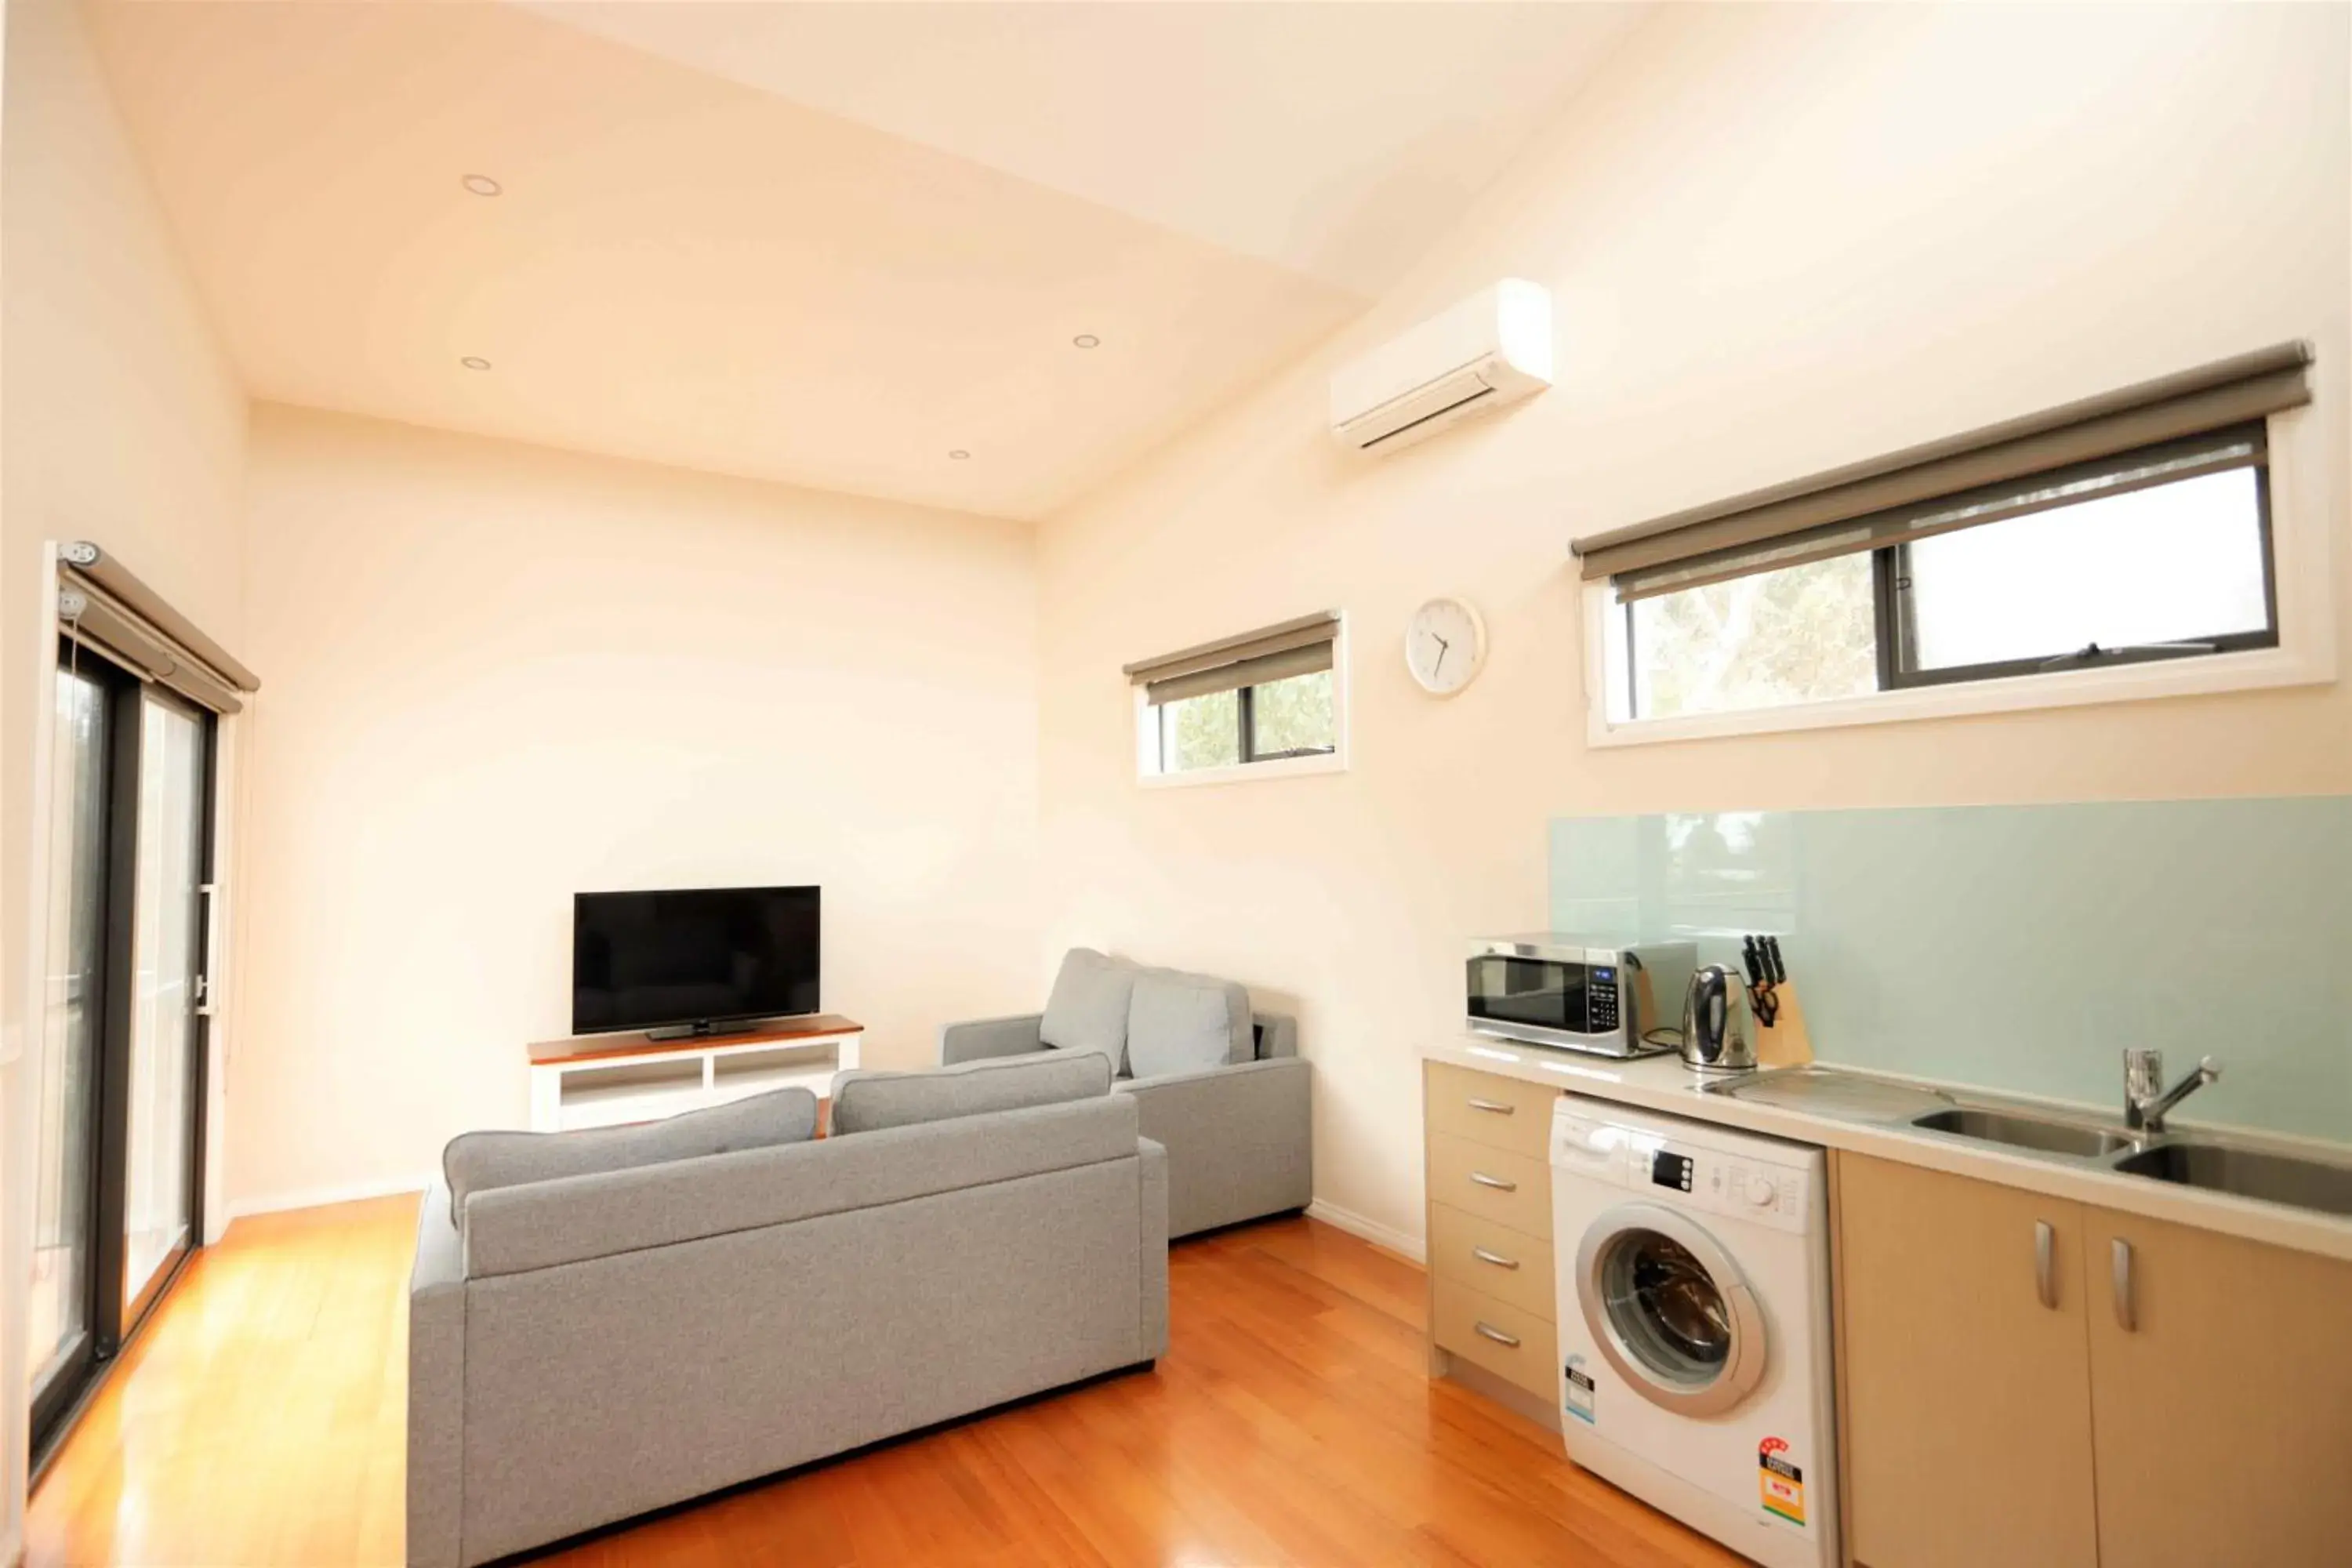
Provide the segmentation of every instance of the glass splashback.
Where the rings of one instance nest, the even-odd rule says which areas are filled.
[[[2226,1072],[2181,1115],[2352,1142],[2352,796],[1793,812],[1729,812],[1555,819],[1550,829],[1550,920],[1554,930],[1636,930],[1646,939],[1695,938],[1703,961],[1737,964],[1740,932],[1778,934],[1820,1059],[2032,1094],[2120,1105],[2122,1050],[2139,1045],[2166,1050],[2168,1078],[2211,1053]]]

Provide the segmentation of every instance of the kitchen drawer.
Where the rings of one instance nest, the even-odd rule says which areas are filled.
[[[1549,1404],[1558,1399],[1557,1340],[1552,1323],[1442,1276],[1433,1282],[1434,1340],[1437,1345],[1511,1383]]]
[[[1560,1091],[1548,1087],[1436,1062],[1427,1063],[1425,1081],[1425,1117],[1427,1128],[1539,1159],[1548,1158],[1551,1117]]]
[[[1451,1205],[1537,1240],[1549,1240],[1551,1234],[1550,1170],[1548,1160],[1506,1151],[1433,1130],[1428,1135],[1428,1195],[1433,1204]]]
[[[1440,1278],[1452,1279],[1549,1322],[1555,1316],[1554,1252],[1549,1244],[1444,1203],[1430,1205],[1430,1266]]]

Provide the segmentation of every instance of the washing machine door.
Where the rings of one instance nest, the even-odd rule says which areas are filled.
[[[1767,1351],[1763,1313],[1732,1258],[1695,1219],[1661,1205],[1636,1202],[1612,1208],[1591,1222],[1579,1247],[1575,1273],[1581,1312],[1601,1352],[1630,1388],[1661,1407],[1685,1415],[1718,1415],[1738,1405],[1764,1376]]]

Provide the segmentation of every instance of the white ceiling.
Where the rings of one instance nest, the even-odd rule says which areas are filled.
[[[1077,3],[744,4],[732,0],[517,0],[534,11],[645,50],[949,152],[1368,296],[1383,291],[1498,171],[1638,13],[1634,5],[1560,4]]]
[[[577,0],[517,5],[108,0],[93,12],[112,84],[231,354],[257,397],[1017,518],[1044,516],[1325,336],[1400,274],[1569,94],[1639,7],[1536,5],[849,5]],[[492,174],[505,192],[487,200],[460,187],[466,173]]]

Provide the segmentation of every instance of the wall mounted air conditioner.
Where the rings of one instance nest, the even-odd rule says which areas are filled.
[[[1507,405],[1546,388],[1552,380],[1552,326],[1549,291],[1532,282],[1507,279],[1427,321],[1334,373],[1329,383],[1331,426],[1337,439],[1356,449],[1381,451],[1411,445],[1472,414]]]

